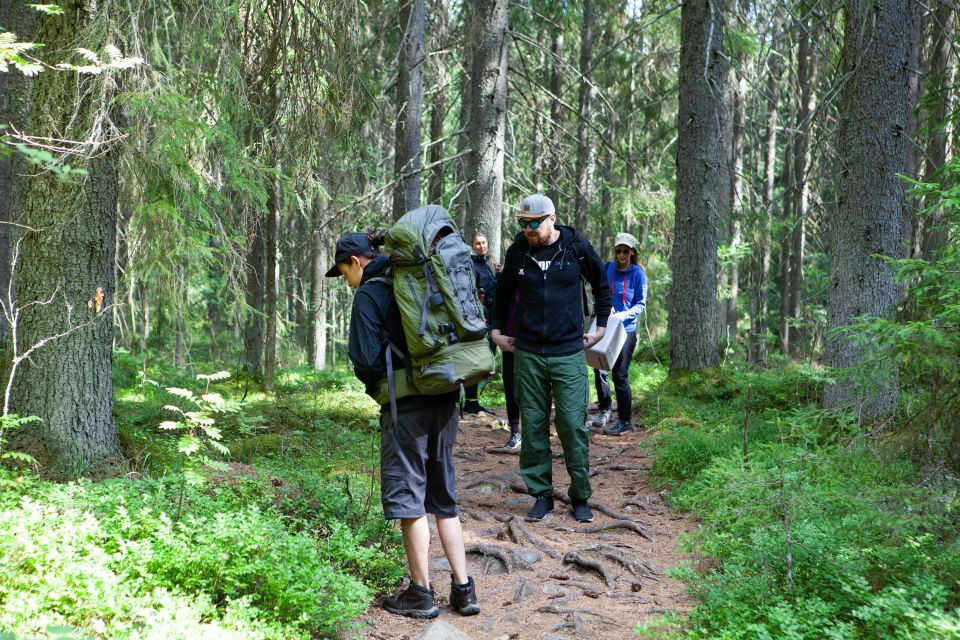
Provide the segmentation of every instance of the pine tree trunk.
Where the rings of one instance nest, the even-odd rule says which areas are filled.
[[[560,203],[562,166],[563,162],[562,151],[559,141],[562,137],[562,121],[563,113],[561,101],[563,78],[563,55],[564,35],[562,26],[554,28],[551,43],[551,77],[550,82],[551,104],[550,110],[551,124],[550,130],[551,134],[547,143],[550,158],[548,196],[557,207]]]
[[[472,101],[471,93],[472,85],[471,78],[473,57],[470,38],[468,36],[463,46],[463,67],[459,78],[460,105],[458,121],[457,151],[458,157],[455,163],[456,189],[451,205],[456,213],[458,226],[464,230],[466,216],[469,209],[468,174],[469,157],[461,154],[469,148],[470,124],[470,117]],[[473,16],[473,6],[468,4],[464,7],[466,28],[468,35]]]
[[[791,354],[795,357],[802,355],[803,315],[803,267],[806,239],[806,223],[809,195],[807,175],[810,158],[810,142],[812,134],[812,114],[815,107],[816,62],[814,56],[816,42],[820,39],[811,34],[809,22],[805,17],[799,25],[800,37],[798,52],[797,81],[799,93],[793,168],[793,204],[795,208],[795,223],[793,232],[791,256],[789,314],[791,319],[789,344]]]
[[[28,170],[19,154],[1,153],[0,158],[0,292],[6,300],[7,288],[11,274],[10,270],[13,246],[19,236],[15,228],[6,222],[17,222],[14,215],[23,211],[23,198]],[[12,68],[8,73],[0,73],[0,124],[12,125],[21,131],[25,130],[30,114],[32,79]],[[19,0],[3,0],[0,4],[0,32],[15,33],[17,42],[34,42],[37,24],[37,12]],[[0,313],[0,345],[5,344],[9,336],[9,324]]]
[[[473,56],[469,145],[473,152],[469,156],[467,176],[470,183],[468,189],[470,206],[465,220],[464,231],[466,236],[481,230],[488,238],[489,254],[496,263],[500,261],[501,253],[504,146],[506,115],[508,49],[506,39],[508,24],[508,0],[482,0],[473,3],[474,18],[471,30]]]
[[[397,182],[394,192],[393,214],[395,221],[408,211],[420,206],[420,178],[421,122],[423,95],[423,69],[425,58],[424,40],[425,24],[425,0],[401,0],[399,18],[402,31],[402,39],[399,56],[396,95],[395,170]]]
[[[268,195],[265,238],[266,244],[266,255],[265,330],[264,353],[264,390],[269,393],[273,391],[277,363],[278,279],[279,270],[278,255],[281,197],[280,188],[277,183],[273,183]]]
[[[43,421],[26,427],[19,435],[40,440],[37,452],[53,474],[73,476],[95,470],[116,457],[118,442],[114,422],[112,368],[115,240],[117,207],[117,153],[95,135],[88,161],[73,155],[69,164],[86,168],[88,175],[63,182],[51,172],[37,172],[26,180],[22,212],[12,212],[12,217],[35,230],[24,234],[21,258],[16,268],[17,304],[23,311],[17,331],[17,355],[22,356],[31,348],[38,347],[18,368],[12,395],[12,411],[22,416],[38,416]],[[79,75],[64,71],[48,71],[34,78],[28,131],[33,135],[61,139],[89,139],[95,122],[112,99],[108,77]],[[64,15],[39,17],[37,38],[58,60],[62,60],[85,28],[98,18],[95,2],[60,2]],[[106,104],[88,96],[105,96]],[[77,95],[88,97],[77,102]]]
[[[910,53],[914,4],[911,0],[886,0],[882,2],[849,0],[844,11],[845,30],[841,64],[848,77],[840,96],[838,140],[838,207],[831,226],[831,256],[827,312],[829,330],[840,329],[862,315],[889,317],[898,302],[897,287],[890,270],[879,256],[894,258],[900,255],[900,221],[905,187],[897,174],[903,172],[909,141],[903,133],[913,106],[909,100],[910,69],[904,64]],[[870,366],[850,377],[841,375],[835,383],[824,387],[824,405],[829,408],[848,408],[864,418],[886,415],[895,409],[898,398],[897,372],[894,363],[874,360],[882,355],[873,348],[833,334],[827,339],[825,359],[829,366],[844,369],[870,361]]]
[[[790,331],[789,327],[790,319],[789,305],[790,299],[790,251],[792,234],[788,225],[792,221],[793,205],[792,171],[793,145],[789,137],[784,149],[783,167],[781,177],[783,185],[783,198],[781,219],[784,223],[785,229],[780,240],[780,248],[778,266],[778,287],[780,294],[780,316],[779,349],[782,355],[789,356],[790,350]]]
[[[583,19],[581,35],[579,69],[580,76],[579,95],[579,118],[577,134],[577,185],[574,215],[574,226],[583,233],[587,233],[588,210],[593,197],[596,148],[589,125],[592,119],[591,105],[593,90],[591,79],[591,69],[593,38],[594,10],[593,0],[583,0]]]
[[[311,279],[310,302],[311,346],[309,350],[311,366],[317,370],[323,369],[326,361],[326,353],[327,331],[324,302],[325,290],[325,272],[329,267],[326,240],[321,227],[327,216],[328,203],[327,194],[320,194],[315,197],[313,203],[313,228],[311,236]],[[326,189],[326,180],[321,176],[321,185]]]
[[[780,93],[780,81],[782,70],[781,55],[776,42],[768,58],[768,71],[766,129],[763,144],[764,155],[763,210],[760,223],[759,246],[756,250],[755,298],[749,349],[751,362],[763,364],[768,360],[766,340],[769,305],[770,272],[771,264],[771,228],[775,210],[774,197],[776,170],[776,150]],[[779,33],[781,26],[779,4],[773,22],[772,34]]]
[[[718,364],[716,287],[717,279],[717,225],[721,202],[721,151],[719,143],[722,76],[723,0],[691,0],[682,5],[678,111],[677,174],[674,244],[671,256],[673,280],[670,296],[669,325],[671,370],[697,370]]]
[[[538,83],[534,86],[534,90],[530,92],[529,98],[531,102],[532,118],[530,142],[531,174],[530,180],[534,190],[538,193],[543,193],[542,189],[545,166],[546,152],[544,138],[544,120],[541,116],[541,111],[543,107],[542,88],[549,85],[549,75],[542,86]],[[537,71],[542,73],[546,68],[546,46],[545,42],[546,34],[545,28],[541,25],[537,33],[537,49],[539,53]]]
[[[446,111],[446,96],[450,80],[445,58],[443,54],[434,56],[437,67],[436,72],[437,89],[435,93],[431,110],[430,133],[430,163],[434,165],[430,174],[428,193],[428,202],[442,205],[443,187],[445,168],[441,161],[444,156],[444,144],[439,142],[444,136],[444,119]],[[438,50],[445,51],[449,45],[449,0],[435,0],[433,14],[436,19],[434,41]]]
[[[939,171],[946,161],[948,148],[947,139],[947,129],[952,108],[956,63],[952,47],[955,38],[958,18],[955,3],[949,0],[937,0],[933,23],[934,35],[929,77],[926,83],[925,94],[934,101],[928,119],[930,123],[926,151],[926,161],[923,178],[928,182],[940,180]],[[922,257],[927,260],[932,259],[937,250],[946,245],[949,239],[949,227],[943,224],[943,210],[938,208],[924,223],[922,246]]]
[[[248,231],[248,254],[245,267],[246,285],[245,292],[246,312],[247,318],[244,328],[245,361],[247,374],[256,377],[261,377],[263,372],[264,310],[264,229],[267,223],[255,214],[251,219],[252,228]]]
[[[742,241],[742,218],[744,214],[743,178],[746,84],[745,79],[741,73],[736,75],[733,108],[733,127],[731,171],[731,228],[730,249],[733,256],[729,269],[729,296],[724,310],[725,314],[726,338],[731,344],[735,344],[737,336],[739,282],[740,278],[739,260],[736,256]]]

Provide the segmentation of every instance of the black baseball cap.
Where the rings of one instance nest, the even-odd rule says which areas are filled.
[[[350,263],[350,256],[363,256],[372,255],[374,251],[365,233],[350,233],[344,235],[337,241],[335,253],[335,261],[333,265],[326,274],[326,277],[337,277],[342,275],[337,265],[340,263]]]

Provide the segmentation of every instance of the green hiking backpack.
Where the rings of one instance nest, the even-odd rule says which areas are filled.
[[[479,382],[495,371],[495,363],[486,338],[487,332],[470,258],[471,250],[445,210],[436,204],[405,213],[386,233],[384,252],[390,256],[392,286],[407,344],[408,380],[423,396],[443,394]],[[391,401],[395,400],[396,393],[391,393]]]

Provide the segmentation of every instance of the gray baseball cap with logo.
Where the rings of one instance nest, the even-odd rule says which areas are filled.
[[[555,214],[555,209],[554,204],[550,198],[541,194],[536,194],[526,197],[521,203],[520,208],[515,217],[532,218],[539,218],[548,215]]]

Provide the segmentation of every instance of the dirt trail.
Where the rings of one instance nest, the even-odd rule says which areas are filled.
[[[679,565],[685,557],[676,551],[676,536],[692,527],[690,519],[671,511],[647,480],[648,459],[640,447],[645,434],[636,431],[616,438],[592,432],[590,450],[594,520],[590,525],[575,522],[568,504],[555,499],[556,509],[541,522],[529,523],[523,519],[533,500],[526,494],[518,471],[519,451],[509,452],[501,448],[507,432],[491,429],[489,422],[462,421],[455,454],[469,572],[475,577],[482,614],[464,618],[448,606],[450,575],[431,517],[431,573],[442,618],[476,640],[574,638],[608,639],[637,638],[632,629],[636,622],[667,611],[686,612],[693,604],[682,584],[665,576],[665,569]],[[362,637],[380,640],[412,639],[422,633],[433,621],[416,621],[387,613],[377,601],[363,617]],[[561,446],[553,433],[554,483],[564,499],[569,480],[560,457]]]

